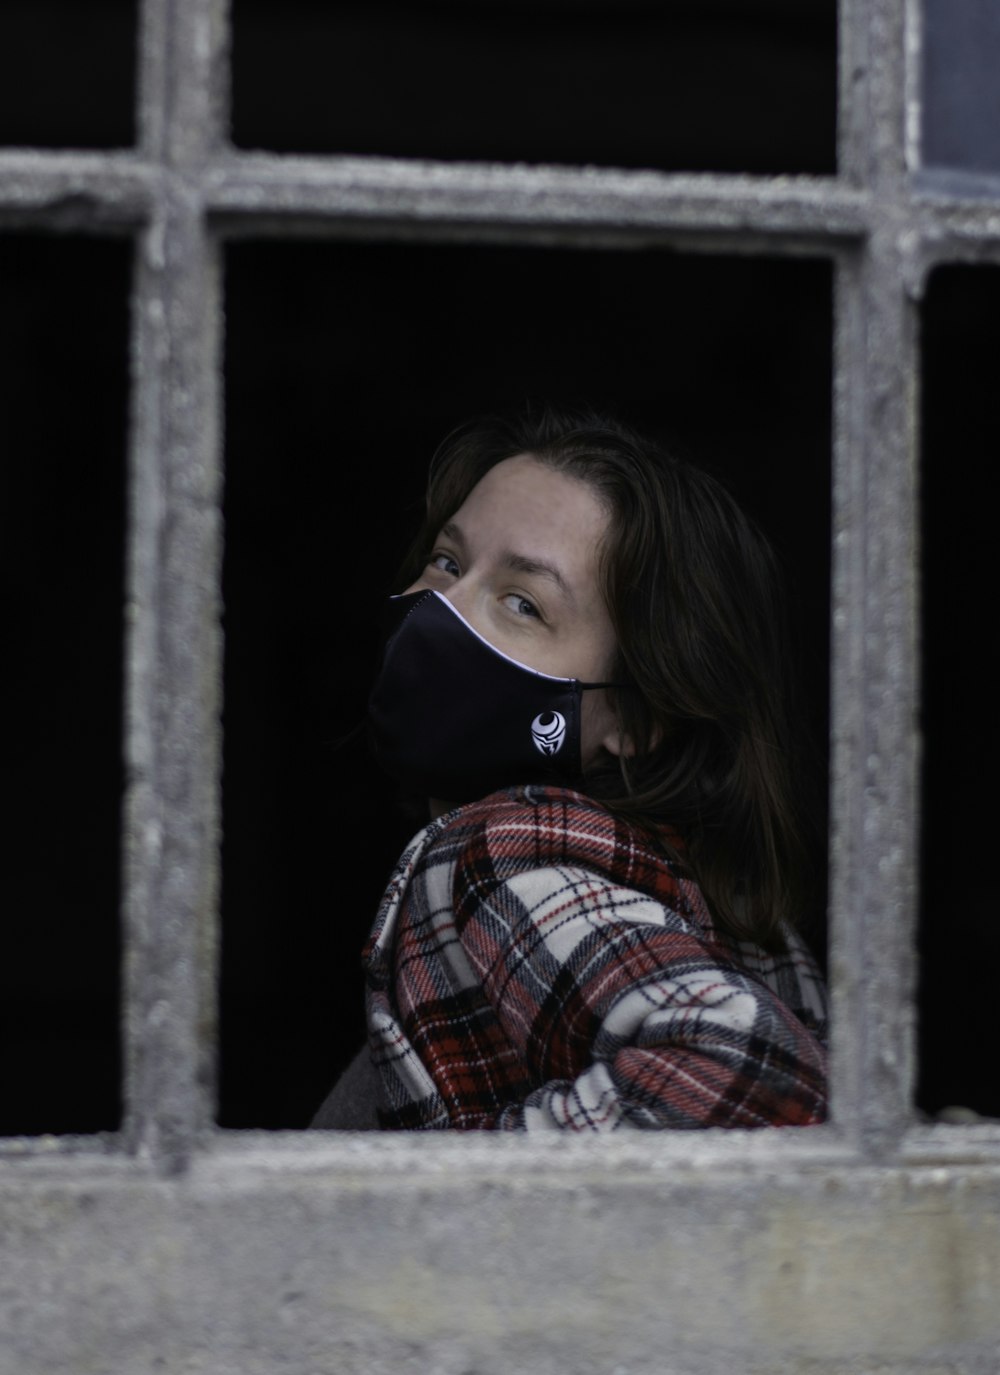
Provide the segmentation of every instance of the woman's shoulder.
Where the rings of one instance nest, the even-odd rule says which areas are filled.
[[[687,911],[704,906],[699,891],[685,876],[681,865],[644,830],[607,810],[600,802],[568,787],[532,784],[504,789],[444,816],[432,848],[450,853],[467,881],[482,889],[529,870],[583,868],[623,887],[632,888]]]
[[[520,867],[525,859],[537,865],[569,862],[589,856],[602,863],[611,849],[631,842],[630,831],[597,802],[583,794],[563,786],[533,784],[503,788],[475,802],[467,804],[442,817],[433,845],[483,847],[499,865],[510,864]]]

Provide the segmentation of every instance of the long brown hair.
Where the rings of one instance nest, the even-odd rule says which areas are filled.
[[[610,418],[588,411],[547,408],[468,422],[448,436],[431,461],[425,521],[403,573],[407,582],[418,574],[438,533],[490,467],[523,452],[592,486],[609,513],[609,528],[599,557],[603,592],[618,641],[618,659],[611,676],[629,687],[610,693],[622,733],[634,743],[635,754],[607,759],[585,775],[584,790],[614,813],[655,833],[666,823],[685,837],[685,860],[719,923],[733,935],[769,946],[798,914],[807,852],[796,785],[801,764],[792,743],[797,723],[790,709],[789,655],[782,579],[768,541],[717,480]]]

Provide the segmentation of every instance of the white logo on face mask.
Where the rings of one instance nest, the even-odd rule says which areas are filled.
[[[560,713],[555,711],[548,711],[540,714],[531,722],[532,739],[537,749],[544,755],[555,755],[563,745],[566,733],[566,720]]]

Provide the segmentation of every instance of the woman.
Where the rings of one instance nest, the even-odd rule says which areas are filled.
[[[411,554],[407,592],[393,601],[393,623],[369,710],[376,757],[401,784],[428,797],[432,819],[405,851],[387,888],[367,950],[369,1045],[318,1113],[317,1126],[373,1126],[372,1099],[382,1128],[609,1129],[813,1124],[825,1117],[825,998],[819,974],[794,929],[803,857],[793,780],[781,595],[772,556],[762,537],[715,481],[606,418],[552,412],[470,424],[449,437],[431,465],[425,524]]]

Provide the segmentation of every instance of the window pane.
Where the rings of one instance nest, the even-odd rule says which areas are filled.
[[[5,952],[0,967],[0,999],[6,1024],[0,1118],[3,1132],[92,1131],[116,1126],[119,1111],[118,938],[123,520],[129,246],[123,242],[0,236],[0,364],[5,494],[1,546],[9,608],[5,648],[6,796],[13,805],[4,822],[7,851],[2,870]]]
[[[923,163],[969,170],[1000,170],[1000,9],[995,0],[924,0],[924,28]]]
[[[820,754],[826,746],[831,275],[825,262],[713,259],[652,252],[562,252],[520,248],[240,243],[229,249],[227,315],[229,408],[227,419],[226,681],[223,896],[222,1123],[233,1126],[303,1126],[363,1037],[361,951],[391,864],[422,820],[398,814],[392,789],[370,765],[358,729],[375,663],[384,598],[420,514],[427,462],[438,441],[463,417],[537,396],[590,400],[680,444],[718,470],[773,536],[789,568],[802,632],[807,699]]]
[[[477,0],[360,0],[332,5],[315,0],[234,0],[234,135],[238,145],[305,152],[367,153],[404,156],[729,171],[827,173],[835,167],[836,40],[834,0],[761,0],[739,7],[717,0],[666,5],[645,0]]]
[[[1000,1086],[995,1069],[996,1023],[994,972],[1000,959],[1000,924],[996,919],[996,886],[989,862],[995,848],[995,787],[1000,764],[1000,717],[997,710],[995,642],[998,594],[995,500],[990,497],[1000,449],[1000,418],[996,405],[996,385],[1000,370],[1000,268],[949,267],[932,274],[923,309],[924,380],[923,385],[924,711],[924,776],[919,1105],[929,1113],[954,1104],[1000,1118]]]
[[[136,5],[134,0],[4,0],[0,8],[0,144],[45,147],[120,147],[132,144],[134,137],[133,98],[136,33]]]

